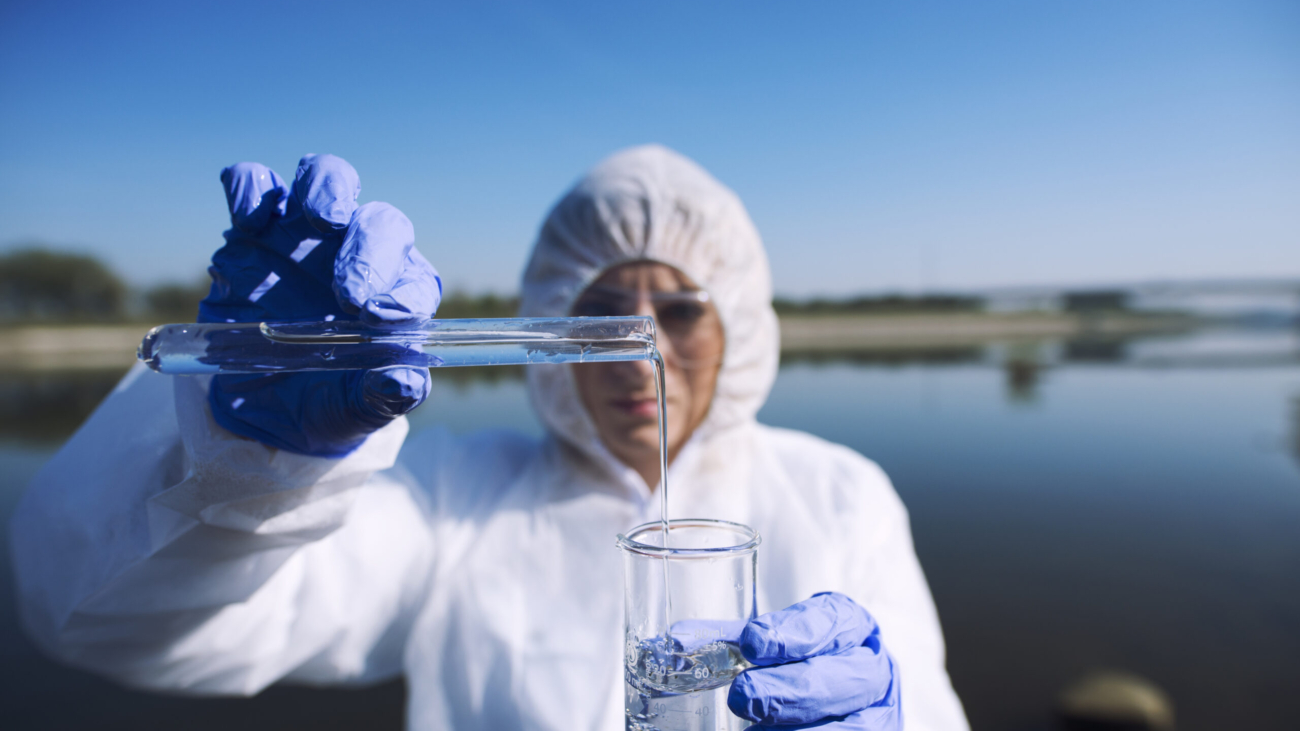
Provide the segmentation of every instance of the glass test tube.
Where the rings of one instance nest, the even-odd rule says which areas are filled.
[[[360,370],[396,366],[441,367],[650,360],[655,352],[655,331],[652,317],[596,317],[461,319],[428,320],[422,324],[392,329],[377,329],[356,321],[277,323],[211,323],[162,325],[151,330],[140,344],[137,357],[151,368],[164,374],[269,373],[328,370]]]

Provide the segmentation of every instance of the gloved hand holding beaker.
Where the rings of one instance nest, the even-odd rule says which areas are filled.
[[[844,594],[825,592],[780,611],[764,614],[750,621],[740,634],[739,643],[744,659],[757,666],[744,671],[732,682],[727,701],[732,712],[765,728],[816,728],[831,731],[897,731],[903,727],[899,682],[894,662],[882,645],[878,625],[864,609]]]
[[[359,320],[376,327],[394,327],[431,318],[442,296],[438,271],[415,249],[413,226],[406,216],[387,203],[369,203],[358,207],[359,177],[350,163],[331,155],[308,155],[301,158],[291,190],[271,169],[256,163],[238,163],[221,173],[233,226],[224,234],[227,243],[214,254],[209,272],[214,284],[199,309],[199,322]],[[367,371],[329,371],[289,374],[214,376],[208,399],[217,423],[232,432],[274,447],[312,456],[341,457],[356,449],[370,434],[419,405],[429,395],[428,369],[394,367]]]

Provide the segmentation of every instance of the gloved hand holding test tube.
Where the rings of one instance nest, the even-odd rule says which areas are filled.
[[[222,170],[221,176],[232,224],[209,269],[213,282],[209,295],[199,304],[199,323],[235,325],[202,334],[195,343],[214,348],[213,356],[246,342],[257,323],[335,322],[386,330],[406,329],[432,317],[442,297],[442,282],[436,270],[414,246],[414,227],[406,216],[390,204],[373,202],[358,207],[359,175],[349,163],[332,155],[308,155],[301,159],[291,188],[263,164],[242,162]],[[428,369],[399,360],[345,370],[245,374],[216,372],[209,387],[209,406],[216,422],[230,432],[276,448],[311,456],[340,458],[356,450],[369,435],[422,403],[430,391]],[[192,334],[164,328],[144,344],[159,368],[176,339]]]
[[[301,161],[291,190],[272,170],[256,163],[239,163],[221,172],[232,223],[210,269],[214,286],[200,307],[198,324],[163,325],[150,331],[141,344],[138,357],[156,371],[174,375],[214,374],[209,401],[216,422],[234,433],[301,454],[336,457],[350,453],[372,432],[418,405],[428,396],[428,367],[648,360],[654,355],[654,324],[649,317],[432,320],[443,289],[437,272],[415,247],[413,225],[399,210],[385,203],[355,204],[360,190],[358,174],[345,160],[329,155],[306,155]]]

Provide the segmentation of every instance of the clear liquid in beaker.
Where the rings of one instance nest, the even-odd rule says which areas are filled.
[[[742,657],[738,647],[733,642],[714,640],[689,649],[675,641],[656,638],[640,640],[629,638],[629,643],[635,643],[636,647],[625,652],[631,682],[639,688],[668,692],[686,693],[709,689],[730,683],[733,678],[749,666]]]
[[[731,731],[748,728],[751,724],[729,712],[726,703],[729,685],[724,684],[709,690],[678,694],[655,691],[641,692],[626,684],[626,731]]]
[[[750,666],[744,659],[734,638],[735,631],[717,629],[723,625],[738,625],[736,622],[714,623],[685,622],[678,626],[670,638],[659,637],[640,639],[630,633],[625,646],[625,702],[626,728],[630,731],[729,731],[748,727],[749,723],[733,715],[726,704],[731,682],[739,673]]]

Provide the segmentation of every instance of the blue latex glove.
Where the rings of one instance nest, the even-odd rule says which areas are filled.
[[[757,617],[746,625],[739,638],[740,651],[747,660],[757,666],[740,674],[732,683],[727,702],[732,712],[763,727],[791,729],[817,728],[832,731],[896,731],[902,729],[899,681],[894,663],[881,644],[879,629],[871,615],[843,593],[821,593],[786,609]]]
[[[435,269],[415,248],[411,221],[397,209],[385,203],[355,204],[360,190],[358,174],[345,160],[329,155],[307,155],[300,161],[292,190],[271,169],[256,163],[240,163],[221,171],[233,228],[224,233],[226,244],[212,256],[210,295],[199,305],[199,322],[360,320],[377,327],[392,327],[423,321],[433,315],[441,297],[441,281]],[[397,367],[374,370],[261,375],[217,375],[208,394],[215,421],[230,431],[274,447],[312,456],[341,457],[356,449],[368,435],[421,403],[429,393],[428,369]]]

